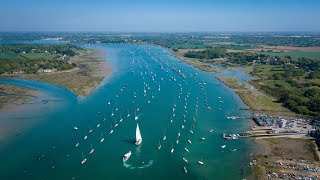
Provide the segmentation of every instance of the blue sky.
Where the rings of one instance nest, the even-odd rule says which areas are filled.
[[[320,31],[320,0],[49,0],[0,0],[0,31],[140,31],[163,32],[215,31]]]

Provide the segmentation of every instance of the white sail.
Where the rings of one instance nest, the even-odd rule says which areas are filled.
[[[134,144],[139,145],[140,145],[142,141],[142,139],[140,131],[138,124],[137,123],[136,132],[136,143]]]

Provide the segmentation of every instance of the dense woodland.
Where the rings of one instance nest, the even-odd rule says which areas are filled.
[[[68,62],[69,58],[76,55],[77,51],[81,50],[82,48],[72,45],[65,44],[55,45],[31,44],[10,44],[6,45],[0,45],[0,74],[7,73],[37,73],[41,69],[69,70],[77,66]]]

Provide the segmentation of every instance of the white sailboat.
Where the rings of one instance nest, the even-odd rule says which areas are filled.
[[[130,113],[128,109],[128,112],[127,117],[130,117]]]
[[[166,139],[165,131],[164,130],[164,135],[162,140],[165,141]]]
[[[192,144],[191,140],[189,139],[188,138],[188,143],[191,144]]]
[[[102,133],[101,131],[101,137],[100,142],[101,144],[104,140]]]
[[[186,175],[188,173],[187,169],[184,165],[184,168],[183,168]]]
[[[188,153],[189,153],[189,151],[185,146],[184,150]]]
[[[173,146],[173,142],[172,145],[171,154],[173,154],[174,150]]]
[[[138,124],[137,123],[136,132],[136,143],[135,143],[137,146],[141,144],[142,143],[142,139],[140,131]]]
[[[115,118],[115,123],[114,127],[117,127],[118,125],[117,121],[116,120]]]
[[[161,148],[161,144],[159,139],[158,150],[162,149]]]
[[[85,133],[84,140],[88,139],[87,138],[87,135]]]
[[[133,119],[138,120],[139,117],[136,115],[136,110],[135,113],[135,118]]]
[[[188,161],[185,157],[182,158],[183,160],[184,161],[187,163],[188,163]]]
[[[87,159],[85,158],[83,152],[82,154],[82,159],[81,164],[82,164],[86,163]]]
[[[111,129],[109,133],[110,134],[114,133],[113,132],[112,126],[111,124]]]
[[[111,117],[115,116],[114,115],[113,108],[112,110]]]
[[[125,162],[129,159],[131,155],[131,151],[130,151],[124,155],[123,158],[123,162]]]
[[[197,162],[201,165],[204,165],[204,163],[202,159],[202,156],[200,161]]]
[[[92,143],[91,145],[91,149],[89,153],[90,154],[91,154],[95,151],[94,150],[92,146]]]

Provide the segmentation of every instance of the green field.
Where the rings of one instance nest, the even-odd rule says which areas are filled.
[[[259,52],[259,53],[268,55],[273,56],[277,56],[281,57],[290,56],[293,58],[299,58],[301,57],[313,59],[320,59],[320,52],[309,52],[295,51],[291,51],[289,52],[278,52],[280,53],[274,52]]]
[[[16,54],[0,54],[0,59],[7,59],[16,58],[20,55]]]
[[[57,54],[53,54],[41,53],[26,53],[24,54],[18,54],[22,57],[29,59],[45,59],[52,60],[56,58],[57,58]]]
[[[221,45],[222,48],[230,49],[235,50],[242,50],[253,49],[257,47],[258,46],[249,45],[235,44],[230,44],[228,45]]]
[[[167,45],[171,48],[182,49],[201,49],[206,48],[206,45],[202,44],[192,44],[186,43],[188,44],[175,44]]]
[[[14,59],[18,58],[27,59],[43,59],[52,60],[56,58],[57,56],[57,54],[38,53],[21,53],[17,54],[0,54],[0,59]]]

